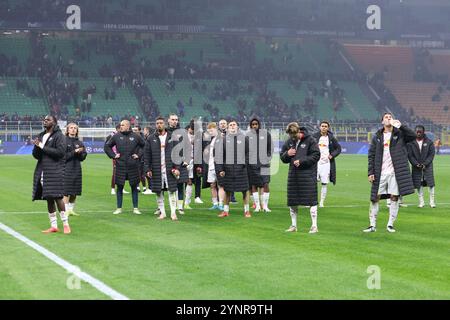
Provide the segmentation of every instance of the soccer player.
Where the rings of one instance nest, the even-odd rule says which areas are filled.
[[[147,139],[145,148],[144,157],[145,170],[148,177],[152,178],[152,190],[157,196],[158,209],[154,212],[160,216],[157,218],[161,220],[166,218],[166,213],[164,203],[164,191],[169,191],[169,202],[171,213],[171,219],[174,221],[178,220],[176,213],[177,205],[177,197],[176,195],[178,179],[180,175],[179,166],[174,164],[172,161],[171,154],[175,143],[171,140],[171,136],[165,127],[165,121],[163,117],[158,117],[156,120],[156,132]]]
[[[52,233],[59,232],[57,222],[56,207],[58,208],[61,220],[62,220],[65,234],[70,234],[71,230],[69,224],[69,219],[65,212],[65,207],[63,199],[64,193],[65,149],[65,138],[58,125],[56,117],[48,114],[43,121],[43,125],[44,129],[34,141],[34,147],[32,153],[33,157],[38,161],[34,172],[32,200],[46,200],[51,227],[41,232],[46,233]]]
[[[293,122],[288,124],[286,131],[289,137],[283,146],[281,151],[280,158],[283,163],[289,163],[289,169],[287,185],[287,203],[290,209],[291,225],[285,232],[297,232],[297,224],[298,206],[309,206],[312,223],[309,234],[318,233],[317,218],[317,205],[318,203],[317,184],[315,180],[317,176],[317,163],[320,158],[320,151],[316,141],[308,132],[306,128],[299,126],[297,122]]]
[[[327,185],[331,182],[336,185],[336,166],[335,159],[341,152],[341,147],[339,143],[330,130],[330,124],[326,121],[322,121],[320,124],[320,131],[313,135],[318,143],[319,148],[321,155],[318,165],[317,179],[321,184],[321,194],[320,198],[319,207],[324,207],[324,203],[326,198],[327,192]]]
[[[143,148],[145,145],[144,141],[141,136],[133,132],[130,127],[130,122],[127,120],[122,120],[120,124],[120,131],[113,136],[105,143],[104,150],[109,157],[116,160],[116,170],[115,183],[117,186],[117,208],[112,214],[122,214],[123,190],[126,180],[128,180],[132,191],[133,213],[136,214],[142,214],[138,208],[138,192],[137,187],[139,183],[139,174],[140,156],[142,156]],[[116,147],[116,151],[112,151],[114,147]]]
[[[82,193],[82,173],[81,162],[85,160],[87,156],[87,153],[83,143],[80,140],[78,136],[78,126],[74,123],[69,123],[66,128],[66,139],[65,164],[64,187],[64,195],[65,211],[68,216],[76,216],[80,215],[74,212],[76,197]]]
[[[413,130],[404,125],[398,120],[394,120],[393,115],[388,112],[383,114],[382,121],[383,127],[375,133],[370,146],[368,156],[368,179],[371,184],[371,201],[369,213],[370,226],[362,231],[367,232],[376,232],[376,221],[379,209],[379,200],[390,198],[391,202],[389,209],[389,220],[387,226],[387,231],[391,233],[396,232],[394,228],[394,223],[397,219],[399,208],[399,196],[403,196],[414,193],[414,188],[409,167],[406,149],[406,144],[414,140],[416,136]]]
[[[178,199],[177,204],[178,211],[180,214],[184,214],[184,210],[183,206],[184,202],[184,185],[188,182],[189,178],[188,170],[187,168],[189,164],[189,155],[185,156],[182,151],[181,157],[183,158],[182,162],[179,166],[178,170],[181,172],[177,180],[177,195]],[[180,130],[179,119],[176,114],[173,113],[169,115],[168,122],[168,126],[167,130],[169,133],[171,138],[174,142],[174,147],[180,143],[185,143],[188,139],[186,130]]]
[[[143,151],[142,151],[140,159],[139,168],[139,175],[140,183],[142,184],[143,188],[142,192],[144,195],[147,190],[146,183],[146,174],[144,171],[144,166]],[[145,143],[145,137],[140,126],[139,125],[135,125],[132,129],[133,132],[141,136]],[[141,192],[139,184],[139,182],[137,188],[138,192]]]
[[[435,152],[435,148],[432,140],[427,137],[424,126],[420,125],[415,127],[416,137],[415,141],[408,143],[408,157],[412,167],[412,176],[414,187],[418,190],[419,202],[419,208],[423,208],[425,204],[424,201],[424,187],[429,187],[429,199],[430,207],[435,208],[436,206],[434,197],[435,193],[435,185],[433,167],[433,163]]]
[[[186,190],[185,198],[184,203],[184,209],[190,210],[192,209],[190,206],[193,188],[194,172],[194,147],[193,149],[194,141],[194,123],[192,122],[185,128],[187,132],[187,137],[189,141],[191,151],[189,164],[188,164],[187,168],[188,172],[188,181],[187,181],[185,190]]]
[[[215,150],[220,144],[224,144],[222,138],[217,129],[217,124],[214,122],[210,122],[207,126],[207,134],[203,146],[203,187],[205,188],[210,187],[213,206],[208,209],[213,210],[223,210],[223,205],[225,197],[225,192],[223,188],[223,178],[218,175],[217,169],[215,165]]]
[[[147,176],[144,168],[143,168],[145,179],[146,177],[147,183],[147,189],[143,194],[147,195],[151,195],[154,194],[151,189],[151,179]],[[150,127],[144,127],[144,140],[147,141],[147,140],[150,136],[152,132]]]
[[[192,146],[193,150],[193,158],[194,156],[194,152],[202,152],[198,157],[200,158],[197,161],[201,159],[200,163],[196,163],[194,158],[193,164],[194,162],[193,171],[193,177],[192,181],[195,186],[195,200],[194,200],[196,204],[203,204],[201,197],[201,193],[203,182],[203,149],[204,144],[203,137],[204,135],[201,123],[199,121],[199,126],[197,129],[195,126],[195,120],[192,121],[193,133],[193,142]]]
[[[221,119],[220,121],[219,119],[218,126],[219,126],[218,130],[220,134],[220,137],[218,138],[224,138],[226,135],[228,128],[228,121],[225,119]],[[235,197],[234,192],[231,192],[231,198],[230,202],[234,204],[238,202],[236,200]],[[218,181],[220,184],[221,177],[218,177]]]
[[[116,166],[116,159],[112,159],[113,169],[111,181],[111,195],[116,195],[116,189],[115,191],[116,182],[115,184]],[[111,132],[111,134],[107,136],[105,143],[109,141],[116,133],[120,131],[120,123],[116,125],[115,130],[116,131]],[[124,189],[123,192],[124,194],[128,194],[129,192]],[[116,152],[116,148],[114,146],[113,151]]]
[[[260,212],[262,207],[263,212],[269,212],[271,211],[268,206],[270,194],[269,186],[270,180],[270,161],[272,153],[272,139],[270,133],[266,130],[261,130],[261,126],[260,121],[257,117],[253,117],[250,121],[250,129],[247,135],[249,139],[249,147],[252,148],[249,156],[251,160],[257,160],[255,161],[250,161],[248,166],[249,182],[251,187],[251,191],[253,195],[253,200],[255,204],[255,208],[254,212]],[[260,152],[262,147],[265,151],[266,157],[269,163],[261,163]],[[263,192],[261,202],[258,190],[263,189]]]
[[[249,151],[248,139],[239,129],[237,122],[238,121],[232,120],[228,123],[228,128],[226,136],[223,139],[222,150],[218,151],[216,145],[215,166],[221,178],[223,178],[223,185],[225,192],[224,207],[223,212],[218,216],[222,218],[229,216],[229,205],[232,192],[242,192],[244,205],[244,216],[249,219],[251,216],[249,209],[249,187],[247,167],[248,163]]]

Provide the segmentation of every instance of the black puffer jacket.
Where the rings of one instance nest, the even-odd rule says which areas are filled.
[[[249,157],[249,153],[248,138],[240,131],[236,134],[231,134],[227,133],[223,139],[217,139],[214,151],[215,153],[215,167],[218,178],[220,172],[224,170],[225,174],[223,180],[219,180],[219,184],[223,185],[225,192],[245,192],[249,190],[248,172],[247,168]],[[219,148],[221,144],[224,148]]]
[[[116,155],[112,149],[115,145],[118,154],[120,154],[120,158],[116,159],[116,170],[115,183],[118,185],[124,185],[126,180],[128,179],[131,186],[136,186],[139,182],[139,170],[140,160],[132,158],[133,153],[141,157],[145,145],[144,141],[139,134],[133,133],[131,130],[126,132],[119,132],[115,134],[105,143],[104,150],[107,155],[112,159],[113,159]]]
[[[161,156],[161,143],[159,138],[159,134],[156,130],[156,133],[149,136],[146,143],[144,154],[144,168],[145,172],[152,171],[152,191],[157,194],[160,194],[162,190]],[[168,184],[168,190],[174,193],[177,189],[178,180],[173,175],[171,171],[173,169],[178,169],[179,171],[180,166],[176,165],[172,162],[171,154],[175,143],[171,140],[171,136],[169,132],[166,132],[167,136],[165,142],[165,161]]]
[[[66,136],[65,174],[64,177],[64,195],[82,195],[82,173],[81,162],[85,160],[87,156],[87,153],[83,143],[79,139],[75,137],[73,138]],[[82,147],[85,149],[80,153],[75,153],[75,149],[81,148]]]
[[[286,141],[282,148],[280,156],[282,162],[289,163],[289,168],[287,186],[287,206],[296,206],[300,205],[305,206],[314,206],[318,204],[317,177],[317,163],[320,158],[320,152],[316,140],[309,134],[305,128],[300,128],[305,134],[302,140],[299,142],[290,138]],[[295,156],[291,157],[288,154],[288,150],[294,147],[297,151]],[[295,159],[300,161],[300,166],[296,167],[294,164]]]
[[[410,142],[407,146],[408,148],[408,156],[409,160],[412,165],[412,177],[414,186],[417,190],[422,184],[422,180],[424,186],[433,187],[435,186],[435,182],[433,168],[433,163],[435,152],[435,148],[433,142],[426,135],[423,140],[422,148],[420,151],[417,141]],[[426,166],[423,170],[417,167],[418,164],[422,164]]]
[[[399,188],[399,193],[403,196],[414,193],[414,187],[412,181],[408,160],[406,144],[414,140],[416,136],[415,132],[403,124],[399,129],[394,127],[392,132],[391,141],[389,148],[394,168],[396,180]],[[371,201],[377,201],[383,158],[384,144],[384,128],[377,131],[372,139],[368,154],[368,175],[374,175],[375,179],[371,188]],[[382,200],[391,196],[389,195],[382,195]]]
[[[249,162],[248,166],[249,184],[253,186],[261,187],[265,184],[270,182],[270,161],[272,157],[273,149],[271,133],[264,129],[259,129],[255,130],[251,129],[247,134],[249,145]],[[252,117],[250,121],[250,128],[252,122],[257,120],[260,128],[261,126],[260,120],[256,117]],[[261,159],[260,152],[265,152],[266,156],[266,159]]]
[[[34,173],[32,200],[42,200],[52,198],[60,198],[64,196],[64,192],[65,148],[65,137],[57,125],[55,127],[53,132],[49,137],[43,149],[39,148],[38,146],[34,146],[32,154],[34,158],[38,160]],[[43,137],[46,132],[44,131],[39,134],[39,140],[43,142]],[[42,172],[43,174],[43,186],[40,181]]]
[[[341,151],[341,146],[337,140],[334,136],[332,132],[328,132],[329,144],[329,152],[332,157],[330,161],[330,181],[334,184],[336,184],[336,165],[335,158],[340,155]],[[321,136],[320,130],[319,132],[315,133],[313,136],[317,142],[318,143]]]
[[[173,142],[173,148],[179,147],[180,151],[178,155],[181,160],[181,163],[176,163],[179,167],[180,175],[179,179],[177,180],[179,184],[182,183],[187,183],[189,178],[189,173],[187,169],[187,165],[189,164],[190,158],[191,153],[189,140],[187,131],[184,129],[180,129],[180,127],[178,124],[177,128],[167,128],[167,130],[170,135]],[[186,156],[181,147],[184,143],[186,150],[190,150]],[[176,159],[172,159],[174,163]]]

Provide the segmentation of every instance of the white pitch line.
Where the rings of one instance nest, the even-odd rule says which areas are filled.
[[[99,280],[84,272],[80,270],[80,268],[70,263],[31,240],[22,235],[9,227],[0,222],[0,229],[29,246],[63,268],[68,272],[75,275],[75,276],[91,285],[93,287],[104,294],[115,300],[129,300],[129,298],[116,291]]]

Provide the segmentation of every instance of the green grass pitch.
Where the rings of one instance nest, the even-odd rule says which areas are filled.
[[[272,177],[270,205],[273,211],[269,214],[254,214],[250,220],[243,217],[242,202],[231,206],[230,218],[219,219],[216,212],[207,211],[210,204],[209,190],[203,190],[204,205],[192,204],[193,210],[180,217],[180,222],[158,221],[152,213],[156,207],[155,195],[140,196],[139,205],[144,214],[140,216],[131,214],[131,195],[124,195],[124,215],[112,216],[116,198],[110,194],[111,161],[104,155],[89,155],[84,165],[84,194],[78,199],[76,210],[81,216],[71,218],[72,235],[60,234],[43,235],[40,231],[49,226],[45,201],[31,202],[32,176],[36,161],[30,156],[0,156],[0,221],[90,274],[131,299],[450,299],[450,157],[438,156],[435,161],[437,209],[417,208],[417,194],[406,197],[407,208],[401,208],[396,225],[397,233],[389,234],[385,229],[388,218],[387,206],[381,206],[377,233],[365,235],[360,231],[368,225],[369,187],[367,180],[367,156],[343,155],[337,159],[338,181],[337,186],[330,186],[326,206],[318,212],[319,234],[308,235],[310,224],[309,210],[301,208],[299,219],[299,233],[284,233],[291,222],[286,204],[286,187],[287,165],[281,164],[279,173]],[[27,246],[0,230],[0,299],[108,299],[108,297],[82,281],[80,289],[68,289],[66,282],[70,275],[65,270]],[[380,267],[381,289],[371,290],[367,288],[368,267],[373,265]]]

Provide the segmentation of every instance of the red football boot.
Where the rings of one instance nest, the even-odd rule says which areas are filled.
[[[59,229],[54,227],[52,227],[46,230],[43,230],[42,233],[47,233],[45,234],[51,233],[55,233],[59,232]]]

